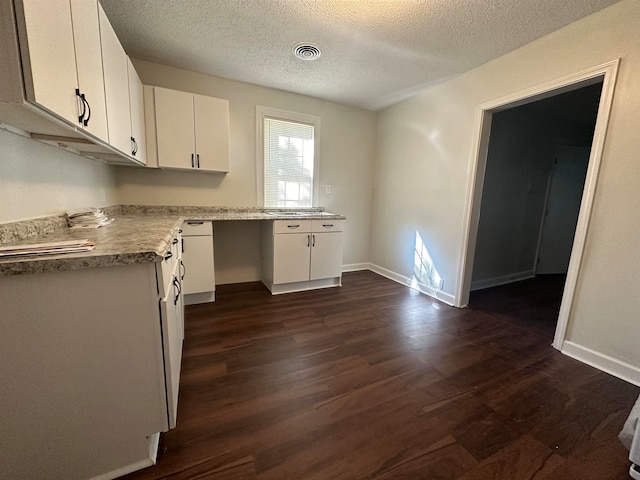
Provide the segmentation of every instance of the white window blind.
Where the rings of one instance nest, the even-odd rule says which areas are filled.
[[[311,207],[313,199],[314,171],[314,126],[307,124],[268,117],[264,116],[264,197],[265,207]]]

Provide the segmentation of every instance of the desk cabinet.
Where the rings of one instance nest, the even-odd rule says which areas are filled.
[[[182,253],[185,270],[184,292],[186,304],[192,304],[210,302],[215,300],[214,246],[212,221],[185,221],[182,227],[183,232],[182,241]]]
[[[273,294],[335,286],[341,285],[341,278],[344,220],[318,220],[297,219],[293,220],[278,220],[264,223],[262,229],[262,267],[263,281]]]

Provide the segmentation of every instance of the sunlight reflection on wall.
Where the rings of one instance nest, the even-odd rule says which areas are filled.
[[[414,273],[411,282],[411,287],[417,289],[435,297],[437,292],[443,288],[443,282],[435,266],[427,248],[418,232],[416,230],[415,242],[414,265]]]

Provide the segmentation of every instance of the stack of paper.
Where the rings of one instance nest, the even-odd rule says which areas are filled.
[[[24,245],[4,246],[0,247],[0,257],[13,256],[55,255],[69,253],[74,253],[90,251],[95,247],[95,243],[86,239],[81,240],[76,240]]]
[[[113,221],[113,219],[109,219],[105,213],[100,208],[91,208],[67,213],[67,221],[70,228],[73,229],[96,228],[108,225]]]

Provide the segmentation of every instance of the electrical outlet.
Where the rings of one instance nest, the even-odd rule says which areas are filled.
[[[325,193],[327,194],[331,194],[332,188],[330,184],[326,184],[325,187]]]

